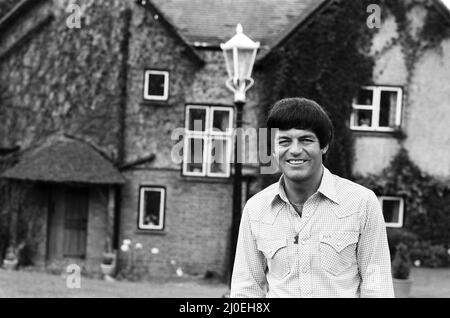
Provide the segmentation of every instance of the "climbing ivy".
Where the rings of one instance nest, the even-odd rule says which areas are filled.
[[[404,200],[405,211],[404,228],[417,235],[419,239],[431,242],[433,244],[442,244],[446,245],[450,244],[450,197],[450,185],[448,181],[443,180],[439,180],[421,171],[419,167],[413,163],[409,157],[407,150],[402,148],[389,166],[378,175],[370,174],[364,177],[356,177],[355,181],[371,189],[378,195],[391,195],[402,196]]]
[[[370,83],[372,75],[373,61],[367,53],[373,31],[367,27],[366,22],[367,16],[366,9],[370,1],[334,1],[325,9],[321,13],[317,14],[312,22],[304,28],[295,33],[287,42],[274,50],[270,55],[266,64],[270,80],[266,91],[267,109],[277,100],[287,97],[300,96],[315,100],[324,107],[331,117],[335,131],[335,138],[329,150],[327,166],[332,172],[345,177],[351,177],[353,157],[353,139],[348,124],[352,106],[352,100],[357,93],[362,83]]]

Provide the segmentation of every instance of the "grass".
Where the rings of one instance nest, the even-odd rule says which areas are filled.
[[[163,298],[220,298],[229,289],[226,285],[217,281],[209,281],[198,278],[190,278],[167,281],[160,279],[148,282],[130,282],[122,281],[108,282],[103,280],[81,277],[81,289],[71,289],[66,287],[67,277],[40,272],[26,271],[7,271],[0,268],[0,297],[41,298],[53,297],[58,298]],[[411,297],[418,298],[450,298],[450,269],[413,268],[411,274],[413,282]]]
[[[109,282],[104,280],[81,277],[81,284],[80,288],[67,288],[66,282],[68,277],[39,272],[27,271],[7,271],[0,268],[0,297],[21,298],[105,298],[173,298],[219,298],[229,289],[226,285],[217,281],[213,282],[198,278],[167,281],[160,280],[147,282],[135,282],[119,281]]]
[[[413,282],[411,293],[411,297],[420,298],[450,298],[450,268],[438,268],[434,269],[428,268],[412,268],[411,274],[411,278]]]

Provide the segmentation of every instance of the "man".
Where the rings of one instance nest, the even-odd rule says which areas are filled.
[[[316,102],[303,98],[288,98],[275,103],[269,114],[267,124],[269,129],[276,128],[274,154],[282,174],[278,182],[266,188],[252,197],[245,205],[242,216],[231,285],[230,297],[393,297],[390,257],[384,220],[379,202],[372,191],[362,186],[332,174],[322,163],[333,136],[332,124],[327,114]]]

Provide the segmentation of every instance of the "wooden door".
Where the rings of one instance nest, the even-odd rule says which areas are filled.
[[[52,188],[51,195],[49,199],[48,218],[48,230],[47,253],[47,258],[50,260],[68,257],[84,258],[86,253],[86,245],[89,195],[88,189],[80,187],[56,186]]]

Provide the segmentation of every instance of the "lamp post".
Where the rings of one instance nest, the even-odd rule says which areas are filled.
[[[228,277],[229,283],[231,283],[231,277],[233,266],[241,216],[242,198],[242,160],[239,156],[238,145],[238,138],[241,138],[242,118],[243,107],[246,101],[245,93],[254,83],[251,74],[258,49],[260,44],[253,41],[243,33],[243,29],[240,23],[236,28],[236,33],[230,40],[225,43],[220,45],[224,55],[228,78],[225,85],[234,93],[234,102],[236,109],[236,128],[234,154],[233,200],[232,223],[231,228],[230,255]]]

